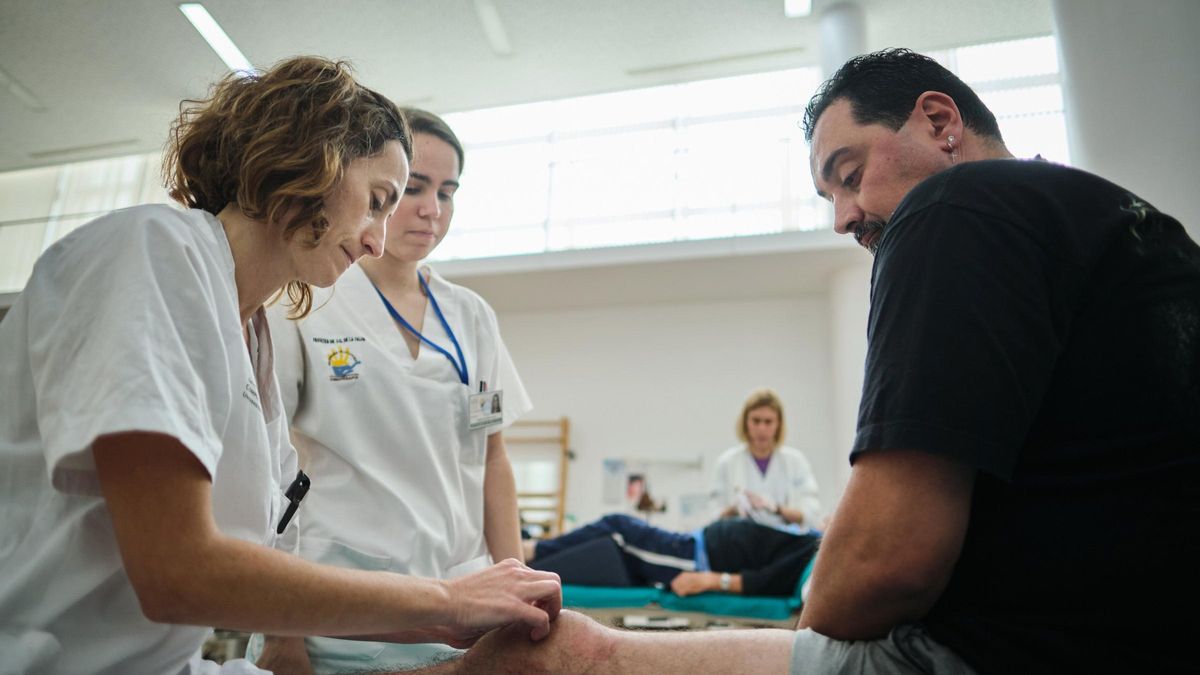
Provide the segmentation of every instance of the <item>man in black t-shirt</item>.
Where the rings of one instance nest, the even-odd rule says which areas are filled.
[[[993,116],[966,85],[927,58],[900,49],[858,57],[844,66],[810,102],[805,121],[816,187],[835,207],[835,226],[874,253],[865,381],[849,486],[823,545],[800,626],[839,640],[877,640],[908,623],[982,672],[1155,671],[1194,668],[1181,636],[1194,631],[1200,536],[1200,250],[1179,223],[1125,189],[1088,173],[1040,161],[1014,161],[1004,145]],[[792,662],[803,661],[799,640]]]
[[[853,58],[822,86],[804,114],[816,190],[834,204],[836,232],[852,235],[877,257],[873,268],[865,383],[849,482],[823,541],[796,633],[761,631],[647,637],[607,631],[568,612],[559,617],[546,644],[530,647],[513,631],[489,635],[463,659],[460,672],[718,673],[880,673],[1193,672],[1200,561],[1200,250],[1178,223],[1126,189],[1084,172],[1044,162],[1015,160],[1005,147],[994,117],[970,88],[931,59],[904,50],[890,50]]]

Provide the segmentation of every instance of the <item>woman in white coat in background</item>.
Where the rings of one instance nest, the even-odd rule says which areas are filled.
[[[764,524],[782,527],[811,529],[820,527],[822,516],[817,482],[807,458],[797,449],[781,445],[785,435],[784,413],[780,398],[773,390],[765,388],[752,392],[743,405],[737,424],[737,434],[742,443],[726,450],[716,460],[712,494],[717,501],[720,517],[744,516]]]
[[[283,306],[268,312],[277,338],[277,368],[295,443],[312,482],[300,535],[300,555],[314,561],[360,569],[382,569],[444,580],[487,567],[493,559],[522,558],[514,481],[501,431],[532,407],[500,336],[494,310],[474,292],[444,280],[423,262],[448,232],[463,163],[463,147],[446,123],[431,113],[407,108],[404,112],[414,132],[414,159],[405,194],[390,221],[384,255],[351,269],[331,292],[316,296],[314,312],[300,321],[289,320]],[[396,645],[318,638],[284,640],[268,637],[259,663],[282,670],[310,665],[319,673],[407,669],[457,656],[457,651],[440,644]]]
[[[411,137],[395,105],[356,82],[345,64],[301,56],[256,75],[227,77],[202,101],[185,102],[165,155],[168,189],[185,209],[150,204],[116,211],[76,230],[46,251],[0,329],[0,673],[88,674],[262,672],[240,659],[221,666],[200,659],[200,648],[211,626],[294,635],[365,635],[396,641],[471,643],[486,631],[518,621],[532,628],[531,638],[547,635],[559,596],[557,578],[511,561],[451,582],[320,566],[295,557],[295,493],[283,492],[297,472],[272,368],[272,342],[262,305],[284,287],[306,313],[311,285],[329,286],[361,256],[381,256],[386,224],[408,175]]]

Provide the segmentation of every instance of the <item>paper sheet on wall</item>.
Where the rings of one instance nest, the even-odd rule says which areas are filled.
[[[620,505],[624,499],[626,488],[626,468],[624,460],[618,459],[603,459],[602,464],[603,477],[602,486],[602,500],[605,505]]]

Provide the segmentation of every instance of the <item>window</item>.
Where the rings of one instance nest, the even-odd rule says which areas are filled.
[[[821,81],[817,67],[810,67],[450,114],[445,116],[468,150],[462,188],[457,194],[454,225],[433,258],[445,260],[739,236],[829,228],[831,210],[813,191],[806,144],[799,126],[804,106]],[[21,289],[39,251],[83,222],[112,209],[146,201],[165,201],[165,193],[157,184],[159,158],[152,154],[0,175],[0,273],[0,293]],[[928,53],[971,85],[997,116],[1005,141],[1016,156],[1040,155],[1065,164],[1070,160],[1055,37],[1043,36]],[[40,188],[31,191],[25,184],[36,174]]]
[[[816,67],[726,78],[446,115],[467,148],[467,160],[453,228],[433,257],[441,260],[749,235],[826,228],[832,223],[829,208],[813,192],[806,145],[799,126],[804,106],[821,81]],[[929,54],[971,84],[995,113],[1009,148],[1019,157],[1039,154],[1056,161],[1069,161],[1055,38],[1048,36],[939,51]]]
[[[438,259],[475,257],[754,234],[828,226],[828,217],[814,207],[814,196],[807,177],[807,148],[798,124],[807,96],[819,83],[816,69],[805,68],[446,115],[466,146],[468,155],[453,228],[435,255]]]
[[[156,153],[69,164],[55,167],[0,174],[0,293],[16,292],[23,288],[37,258],[46,248],[84,223],[113,210],[142,203],[170,201],[159,181],[159,157]]]

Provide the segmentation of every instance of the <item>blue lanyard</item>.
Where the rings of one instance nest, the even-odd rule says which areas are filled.
[[[398,313],[377,286],[373,286],[392,318],[420,340],[445,356],[453,365],[462,384],[470,386],[466,361],[461,348],[450,326],[444,316],[436,300],[423,276],[418,272],[418,278],[422,287],[434,309],[436,314],[455,348],[458,356],[458,360],[445,349],[429,340],[418,331]]]

